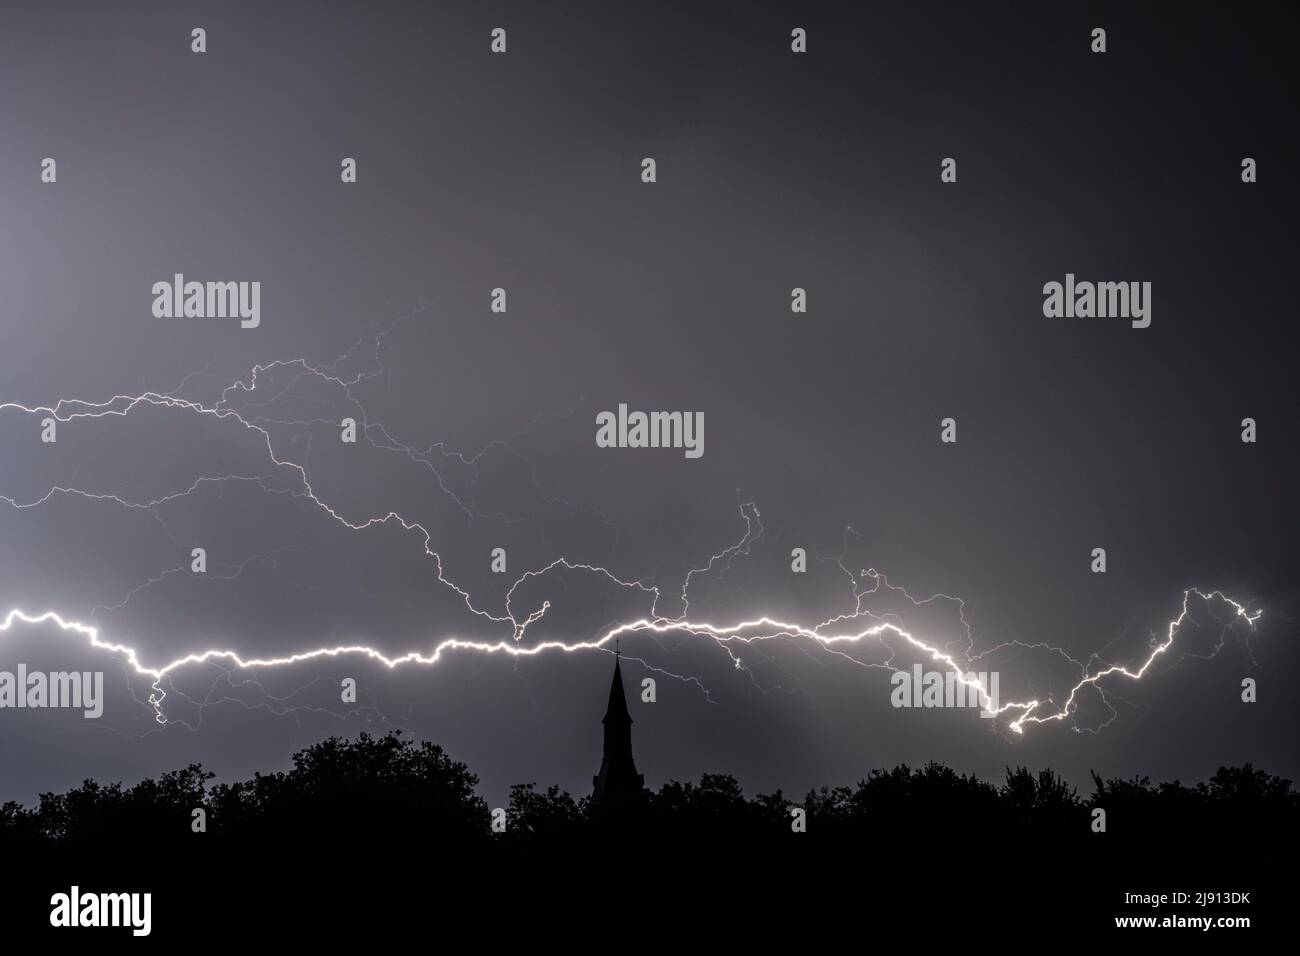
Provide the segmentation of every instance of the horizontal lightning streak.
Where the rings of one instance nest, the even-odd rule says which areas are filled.
[[[17,621],[33,626],[51,622],[64,631],[84,636],[92,647],[123,656],[136,673],[153,678],[156,696],[150,698],[160,723],[165,721],[160,709],[162,698],[158,682],[172,672],[187,666],[222,659],[240,668],[281,667],[318,659],[357,655],[394,669],[406,664],[435,665],[447,649],[532,657],[554,650],[569,653],[603,648],[622,635],[640,633],[687,633],[725,644],[731,642],[749,644],[784,636],[802,637],[827,647],[891,633],[954,671],[957,680],[978,693],[980,704],[987,709],[992,702],[981,681],[962,672],[965,664],[894,623],[882,622],[855,632],[829,635],[821,633],[821,625],[812,628],[764,616],[724,626],[681,618],[644,618],[619,624],[591,640],[571,642],[552,640],[526,646],[508,640],[486,641],[447,638],[439,642],[430,653],[410,652],[392,658],[367,645],[342,645],[268,658],[244,658],[232,650],[214,649],[188,654],[157,668],[142,663],[136,651],[127,645],[101,639],[98,627],[66,618],[53,610],[32,615],[20,609],[11,609],[0,624],[0,633],[9,631]],[[1190,615],[1189,599],[1194,595],[1207,602],[1215,598],[1223,601],[1252,629],[1263,612],[1249,613],[1247,608],[1218,591],[1204,592],[1192,587],[1184,591],[1181,613],[1168,623],[1166,636],[1135,671],[1116,664],[1080,679],[1071,689],[1063,705],[1053,713],[1039,715],[1038,710],[1050,702],[1036,700],[1006,703],[991,712],[1020,714],[1009,726],[1015,733],[1023,733],[1023,724],[1063,720],[1070,714],[1078,691],[1111,675],[1119,675],[1139,681],[1158,657],[1171,649],[1178,632]]]
[[[660,588],[634,580],[625,580],[601,566],[560,558],[520,576],[505,593],[504,614],[477,607],[468,591],[447,578],[427,527],[390,510],[364,519],[350,520],[316,494],[305,465],[279,457],[265,423],[303,425],[309,422],[282,422],[267,418],[247,418],[229,404],[231,393],[251,394],[259,389],[259,377],[278,369],[293,369],[296,379],[311,375],[339,388],[361,412],[363,436],[376,448],[400,452],[432,470],[441,489],[470,517],[502,517],[475,515],[467,504],[450,491],[429,459],[434,447],[423,453],[393,438],[385,426],[371,421],[351,388],[364,380],[387,374],[380,358],[380,343],[407,315],[376,336],[375,370],[348,378],[332,373],[352,352],[320,369],[299,358],[254,366],[247,381],[237,380],[224,387],[213,405],[158,392],[116,396],[103,403],[61,398],[50,407],[0,403],[0,412],[13,411],[28,415],[48,414],[60,422],[127,416],[138,408],[152,406],[235,423],[260,435],[271,464],[296,476],[301,495],[349,530],[360,532],[392,522],[421,538],[424,555],[434,561],[438,582],[454,591],[475,616],[511,630],[510,637],[486,641],[447,636],[429,650],[389,656],[363,643],[316,648],[283,656],[244,658],[233,650],[213,648],[185,655],[160,666],[144,664],[132,646],[102,638],[99,627],[50,610],[32,614],[15,607],[0,622],[0,634],[20,623],[33,626],[49,623],[86,639],[91,647],[121,656],[139,674],[153,679],[152,704],[157,722],[164,723],[162,680],[181,668],[221,660],[242,669],[280,667],[342,656],[362,656],[392,669],[405,665],[436,665],[446,650],[527,657],[602,649],[623,635],[687,634],[710,640],[727,652],[738,671],[744,666],[731,647],[781,639],[804,639],[859,666],[892,670],[893,650],[883,639],[891,635],[954,671],[956,680],[975,691],[984,710],[992,703],[983,684],[966,670],[977,660],[1006,647],[1047,649],[1080,668],[1081,677],[1055,711],[1051,699],[1004,703],[992,713],[1014,715],[1009,728],[1020,735],[1025,725],[1064,720],[1073,712],[1079,692],[1111,676],[1140,680],[1157,659],[1168,651],[1189,617],[1191,597],[1225,602],[1252,630],[1260,615],[1218,591],[1184,590],[1180,613],[1168,623],[1165,636],[1135,669],[1113,664],[1092,672],[1057,646],[1011,641],[975,655],[964,601],[941,593],[918,600],[871,568],[862,572],[871,587],[859,587],[860,579],[844,566],[844,553],[835,562],[853,583],[854,608],[811,627],[764,616],[724,626],[691,619],[688,592],[694,576],[728,568],[736,557],[747,554],[764,531],[758,509],[750,502],[739,508],[746,528],[742,538],[685,575],[679,595],[681,614],[676,617],[659,613]],[[647,616],[611,626],[589,640],[522,643],[526,630],[552,607],[548,599],[520,620],[511,604],[520,585],[560,569],[591,574],[651,598]],[[883,588],[900,594],[918,608],[940,600],[958,605],[966,647],[965,660],[912,634],[894,615],[883,617],[865,609],[863,601]],[[184,490],[140,503],[106,492],[91,492],[57,485],[28,502],[0,494],[0,500],[17,509],[35,508],[61,493],[152,512],[160,505],[185,497],[208,482],[249,481],[265,485],[274,475],[201,476]],[[884,663],[865,662],[836,649],[875,638],[892,653]],[[442,452],[472,465],[488,448],[472,456]],[[264,408],[287,392],[292,383],[255,407]],[[850,623],[867,617],[874,623],[854,631]],[[167,570],[130,594],[184,568]],[[380,434],[385,444],[375,444],[370,431]]]

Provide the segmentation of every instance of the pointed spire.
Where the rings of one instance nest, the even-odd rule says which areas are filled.
[[[621,675],[620,657],[616,656],[616,663],[612,679],[607,710],[602,722],[607,723],[612,719],[630,724],[632,722],[626,701],[626,697]]]
[[[636,769],[632,753],[631,736],[632,719],[629,712],[621,674],[621,657],[616,640],[616,659],[610,689],[607,710],[602,722],[604,726],[604,743],[602,760],[599,771],[593,779],[594,791],[592,798],[597,809],[606,815],[617,807],[639,803],[644,797],[644,778]]]

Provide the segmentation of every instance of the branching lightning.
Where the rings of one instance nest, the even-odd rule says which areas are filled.
[[[392,524],[418,539],[440,585],[450,589],[474,616],[502,633],[497,639],[479,640],[449,634],[425,649],[391,656],[363,643],[318,647],[280,656],[246,657],[230,649],[208,648],[164,662],[147,662],[133,646],[105,635],[102,627],[50,609],[31,613],[14,607],[0,621],[0,634],[17,626],[49,624],[99,650],[118,656],[137,673],[153,681],[149,701],[158,724],[165,724],[163,682],[183,669],[210,662],[243,671],[285,667],[328,658],[360,657],[388,667],[433,666],[453,652],[526,657],[607,649],[622,637],[681,635],[711,642],[727,654],[737,670],[748,670],[740,649],[776,640],[793,641],[859,666],[894,671],[898,651],[909,649],[951,672],[1016,734],[1024,734],[1025,726],[1071,720],[1079,707],[1079,695],[1091,688],[1107,700],[1103,682],[1141,681],[1192,621],[1193,601],[1228,611],[1223,633],[1238,624],[1253,632],[1261,614],[1216,590],[1184,589],[1180,608],[1141,659],[1127,664],[1078,661],[1062,648],[1044,643],[1006,642],[977,653],[964,601],[942,593],[918,600],[871,568],[854,574],[844,563],[852,528],[846,531],[844,552],[833,560],[852,583],[853,608],[811,625],[762,616],[721,624],[692,616],[689,592],[695,577],[726,568],[747,554],[764,532],[759,510],[752,502],[740,505],[744,536],[687,573],[674,599],[680,613],[660,611],[661,587],[621,577],[603,566],[560,557],[520,575],[505,592],[504,607],[489,609],[448,576],[427,526],[385,507],[369,515],[349,517],[318,494],[305,463],[276,450],[270,427],[337,423],[331,418],[291,421],[254,414],[269,407],[301,378],[312,378],[340,390],[357,413],[361,433],[373,447],[402,455],[431,472],[440,490],[468,517],[510,520],[506,514],[483,515],[451,490],[433,462],[434,453],[472,465],[494,446],[516,454],[506,439],[468,456],[434,445],[422,451],[400,441],[381,423],[372,421],[353,390],[362,382],[387,374],[381,359],[382,342],[408,315],[375,336],[374,367],[349,377],[337,372],[365,340],[329,365],[315,366],[300,358],[253,366],[247,377],[226,384],[211,405],[181,396],[193,375],[172,391],[114,396],[100,403],[62,398],[47,406],[0,403],[0,413],[53,417],[58,422],[123,418],[142,408],[233,423],[259,436],[269,468],[263,473],[201,476],[186,487],[149,500],[133,500],[112,492],[57,485],[26,501],[0,493],[0,500],[18,510],[34,509],[63,494],[151,512],[210,483],[251,482],[268,491],[288,475],[294,495],[308,500],[329,519],[356,533]],[[515,610],[517,589],[560,570],[595,576],[647,602],[643,616],[613,623],[584,639],[524,643],[525,632],[551,610],[549,599],[528,611]],[[1078,670],[1077,680],[1065,695],[993,704],[984,686],[970,671],[975,663],[996,652],[1013,649],[1049,652]],[[918,636],[894,614],[878,614],[868,609],[869,598],[887,593],[919,608],[941,601],[956,606],[962,630],[960,639],[941,644]],[[180,566],[159,572],[114,605],[96,607],[94,613],[119,609],[141,591],[187,570]],[[865,660],[847,651],[869,642],[885,651],[882,660]],[[260,384],[271,372],[292,372],[291,381],[277,392]],[[696,678],[663,670],[643,661],[649,669],[702,686]],[[232,398],[259,396],[270,391],[263,400],[240,409]],[[531,471],[534,486],[547,503],[571,504],[545,494]],[[259,554],[234,567],[233,578],[264,556]]]

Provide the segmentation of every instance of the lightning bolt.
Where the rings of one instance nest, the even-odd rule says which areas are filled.
[[[1118,664],[1103,668],[1078,680],[1055,712],[1038,713],[1052,702],[1039,700],[1007,703],[995,708],[983,682],[962,672],[973,660],[962,661],[892,622],[879,622],[860,630],[834,634],[823,634],[821,625],[809,627],[764,616],[724,626],[685,618],[642,618],[617,625],[591,640],[570,642],[551,640],[524,647],[511,639],[486,642],[446,637],[427,653],[415,651],[391,657],[367,645],[339,645],[275,657],[245,658],[230,650],[214,649],[188,654],[156,668],[142,663],[136,651],[127,645],[102,639],[97,627],[64,617],[54,610],[32,615],[20,609],[11,609],[0,624],[0,633],[9,631],[17,622],[33,625],[53,623],[63,631],[84,637],[91,647],[122,656],[138,674],[152,678],[154,692],[148,700],[155,708],[157,721],[163,724],[161,680],[174,671],[192,665],[221,659],[240,669],[288,666],[312,660],[356,655],[378,662],[392,670],[406,664],[435,665],[446,651],[461,650],[526,657],[557,651],[570,653],[603,648],[624,634],[685,633],[715,641],[724,648],[731,643],[751,644],[781,637],[801,637],[828,648],[892,634],[956,673],[954,678],[978,694],[980,704],[995,714],[1020,714],[1009,726],[1014,733],[1023,733],[1023,725],[1063,720],[1072,714],[1079,691],[1115,674],[1139,681],[1161,654],[1168,652],[1191,613],[1189,603],[1194,595],[1207,603],[1218,598],[1252,630],[1263,612],[1250,613],[1246,607],[1218,591],[1204,592],[1193,587],[1184,591],[1180,615],[1168,622],[1166,636],[1134,670]],[[864,666],[892,666],[851,660]],[[732,653],[738,670],[742,661]]]
[[[858,666],[893,670],[898,649],[910,648],[956,674],[955,679],[976,694],[983,709],[1009,719],[1008,729],[1019,736],[1030,725],[1069,720],[1077,711],[1079,693],[1095,687],[1106,701],[1103,680],[1140,681],[1160,657],[1167,654],[1192,618],[1192,599],[1231,610],[1223,632],[1240,623],[1252,632],[1262,614],[1216,590],[1184,589],[1180,609],[1142,661],[1130,665],[1082,663],[1058,647],[1044,643],[1005,642],[977,654],[965,601],[943,593],[917,599],[871,567],[855,574],[844,563],[853,529],[846,529],[843,552],[833,561],[852,583],[853,608],[814,625],[784,621],[765,615],[730,623],[716,623],[692,617],[689,592],[695,577],[725,572],[764,535],[760,512],[752,502],[740,505],[744,536],[687,573],[675,598],[681,613],[660,612],[660,587],[621,577],[605,567],[561,557],[519,576],[505,593],[504,607],[495,611],[478,605],[467,589],[448,578],[428,527],[391,509],[351,519],[317,493],[306,465],[277,452],[270,428],[338,422],[335,418],[275,419],[264,413],[302,379],[314,379],[339,390],[358,414],[361,433],[373,447],[402,455],[431,472],[440,490],[469,518],[515,519],[501,513],[482,515],[452,490],[434,463],[435,453],[473,467],[491,448],[503,448],[523,461],[543,502],[574,508],[581,506],[545,494],[527,460],[513,451],[509,439],[494,441],[473,455],[450,452],[440,443],[421,450],[396,438],[383,423],[372,421],[354,391],[359,383],[387,375],[381,357],[381,344],[409,315],[375,335],[374,365],[349,377],[338,371],[364,343],[364,337],[335,362],[317,367],[300,358],[255,365],[246,377],[226,384],[211,405],[181,395],[198,373],[191,374],[173,391],[115,395],[103,402],[60,398],[49,406],[0,403],[0,414],[46,415],[60,422],[124,418],[144,407],[235,424],[257,435],[270,466],[269,473],[201,476],[185,488],[141,502],[110,492],[56,485],[27,501],[0,494],[0,500],[16,510],[34,509],[58,496],[69,495],[155,514],[160,505],[185,497],[209,483],[252,482],[268,492],[284,490],[278,481],[289,474],[295,496],[311,501],[326,517],[357,533],[392,524],[419,539],[424,557],[433,562],[438,583],[454,592],[475,617],[502,629],[504,635],[491,641],[445,636],[429,649],[390,656],[366,644],[344,644],[270,657],[245,657],[231,649],[207,648],[164,663],[146,663],[132,646],[103,636],[100,626],[51,610],[30,613],[13,607],[0,622],[0,634],[20,625],[54,624],[64,634],[83,639],[90,647],[116,655],[138,674],[152,679],[149,701],[158,724],[165,724],[163,682],[180,670],[211,662],[242,670],[286,667],[329,658],[360,657],[394,669],[410,665],[433,666],[451,651],[522,657],[603,650],[621,637],[684,635],[712,642],[727,654],[737,671],[750,671],[738,650],[780,640],[817,648]],[[613,622],[586,640],[523,642],[526,631],[552,608],[549,599],[527,612],[515,611],[515,594],[522,585],[561,569],[597,577],[649,601],[647,613],[633,620]],[[1061,700],[1035,698],[995,705],[982,681],[968,670],[979,660],[1007,648],[1048,651],[1079,669],[1079,678]],[[918,609],[941,601],[956,606],[961,624],[960,650],[917,637],[896,614],[877,614],[867,607],[869,597],[895,593]],[[178,567],[161,572],[127,594],[119,604],[96,607],[95,612],[119,609],[140,591],[187,569]],[[873,641],[887,653],[883,661],[863,660],[844,649]],[[291,373],[290,381],[277,391],[260,383],[279,371]],[[703,686],[697,679],[645,664],[651,670]],[[237,565],[233,578],[263,555]],[[237,407],[234,398],[264,399]]]

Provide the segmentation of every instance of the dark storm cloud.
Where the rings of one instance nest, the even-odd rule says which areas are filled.
[[[1189,779],[1243,761],[1294,776],[1296,708],[1284,689],[1295,668],[1293,343],[1294,84],[1274,15],[1181,14],[1179,23],[1119,6],[1093,11],[727,4],[615,9],[601,5],[14,5],[0,33],[0,176],[0,400],[33,405],[169,389],[209,405],[256,364],[299,357],[344,379],[383,369],[350,389],[282,365],[230,404],[264,420],[278,457],[304,464],[318,496],[354,524],[395,511],[427,528],[446,574],[497,615],[516,576],[563,556],[662,588],[670,615],[684,575],[743,536],[742,502],[758,502],[765,532],[749,553],[692,580],[692,615],[725,622],[765,612],[813,623],[854,609],[847,569],[879,568],[914,595],[961,595],[980,649],[1015,639],[1130,663],[1178,612],[1184,587],[1219,588],[1265,612],[1253,654],[1231,637],[1218,657],[1156,667],[1147,682],[1115,688],[1118,719],[1097,736],[1054,724],[1012,740],[972,714],[891,709],[888,677],[788,639],[738,651],[746,670],[713,644],[679,634],[624,637],[629,684],[657,677],[659,702],[634,709],[637,759],[649,782],[727,769],[755,789],[850,781],[874,766],[934,759],[994,777],[1008,764]],[[391,523],[351,532],[303,494],[301,476],[270,461],[262,438],[230,421],[150,407],[123,419],[63,423],[56,446],[40,446],[34,417],[0,412],[0,493],[24,503],[59,485],[141,502],[175,494],[205,476],[237,476],[145,511],[59,493],[34,509],[0,508],[0,605],[91,618],[154,666],[209,645],[259,657],[360,640],[393,655],[432,648],[440,638],[510,639],[441,584],[420,536]],[[132,779],[199,759],[226,777],[281,765],[291,749],[328,734],[393,724],[438,741],[481,774],[489,801],[529,778],[585,791],[597,760],[609,656],[596,652],[519,659],[451,651],[436,668],[392,670],[357,658],[245,673],[207,664],[175,675],[174,726],[156,728],[144,680],[107,655],[80,654],[46,625],[0,637],[0,662],[53,656],[105,670],[111,695],[104,722],[5,725],[0,798],[31,796],[91,776]],[[520,585],[511,610],[554,606],[525,640],[582,640],[650,609],[643,593],[568,571]],[[618,407],[704,411],[706,454],[597,449],[594,416]],[[1041,286],[1066,275],[1153,283],[1153,323],[1043,318]],[[151,285],[180,271],[195,279],[261,281],[262,323],[153,317]],[[1003,655],[1004,694],[1060,694],[1073,677],[1057,658],[1024,650]],[[941,602],[914,624],[939,643],[963,638],[956,606]],[[341,445],[333,423],[364,405],[375,444]],[[1245,675],[1265,688],[1253,708],[1237,702]],[[509,54],[488,53],[488,30],[508,27]],[[1091,26],[1109,29],[1110,53],[1088,53]],[[208,549],[208,575],[187,574],[191,547]],[[793,25],[809,29],[809,54],[788,53]],[[343,676],[358,679],[357,707],[337,702]],[[942,417],[959,420],[958,445],[938,443]],[[791,548],[809,549],[809,573],[789,574]],[[1237,440],[1242,417],[1260,421],[1258,445]],[[959,160],[958,184],[938,183],[943,156]],[[489,572],[491,548],[507,548],[510,574]],[[1240,183],[1239,161],[1258,158],[1260,183]],[[487,311],[492,287],[508,289],[508,314]],[[42,157],[58,159],[58,184],[38,182]],[[342,157],[357,157],[357,185],[338,182]],[[189,30],[207,28],[208,53],[189,53]],[[1088,572],[1091,548],[1107,548],[1108,573]],[[1080,703],[1088,727],[1107,716],[1091,696]],[[794,286],[808,289],[809,313],[789,312]],[[657,159],[658,183],[639,183],[642,157]],[[1195,649],[1219,632],[1199,616]]]

